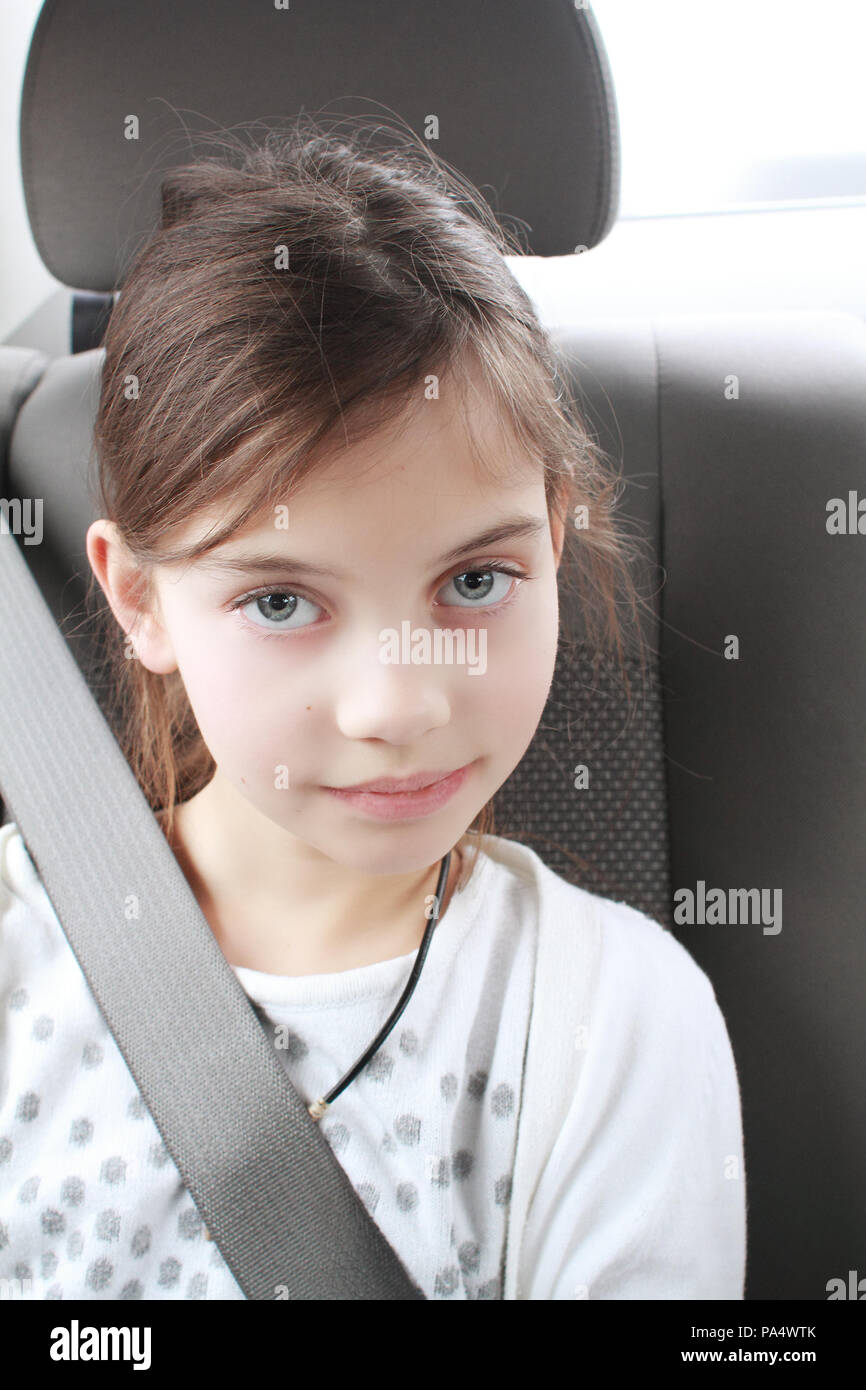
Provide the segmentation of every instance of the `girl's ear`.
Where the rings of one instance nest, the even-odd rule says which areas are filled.
[[[159,614],[156,599],[152,608],[147,601],[147,577],[124,542],[115,523],[105,519],[94,521],[87,531],[86,548],[91,567],[119,624],[127,634],[135,655],[147,669],[158,674],[166,674],[178,668],[170,639]]]

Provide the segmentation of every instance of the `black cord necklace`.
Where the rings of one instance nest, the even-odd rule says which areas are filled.
[[[416,985],[431,941],[434,928],[439,918],[443,892],[447,879],[452,851],[448,851],[442,861],[432,911],[407,984],[400,999],[382,1029],[368,1048],[351,1069],[324,1098],[320,1098],[307,1107],[312,1118],[317,1121],[327,1110],[331,1104],[356,1076],[382,1044],[403,1012]]]

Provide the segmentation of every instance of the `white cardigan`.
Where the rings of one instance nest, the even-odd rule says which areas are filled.
[[[567,1273],[571,1298],[743,1299],[746,1245],[746,1194],[739,1085],[729,1038],[710,981],[681,944],[654,921],[630,908],[568,885],[534,856],[540,903],[536,977],[506,1250],[505,1299],[534,1298],[526,1268],[549,1283]],[[580,1191],[571,1227],[562,1205]],[[549,1240],[555,1209],[557,1237]],[[509,847],[521,859],[523,847]]]

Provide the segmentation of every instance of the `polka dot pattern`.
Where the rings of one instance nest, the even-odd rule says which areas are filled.
[[[41,1179],[38,1175],[34,1175],[26,1180],[22,1185],[19,1191],[18,1201],[24,1204],[28,1204],[36,1200]]]
[[[414,1115],[406,1114],[397,1117],[394,1124],[394,1131],[397,1138],[400,1143],[407,1146],[415,1146],[420,1142],[422,1125],[421,1119]]]
[[[71,1175],[63,1180],[61,1187],[61,1201],[68,1206],[80,1206],[84,1200],[85,1192],[85,1185],[81,1178]]]
[[[82,1147],[90,1143],[93,1136],[93,1126],[92,1121],[87,1118],[81,1118],[73,1121],[70,1132],[70,1143]]]
[[[131,1241],[131,1251],[134,1257],[139,1258],[147,1254],[151,1247],[151,1233],[149,1227],[143,1226],[137,1229],[132,1236]]]
[[[40,1098],[35,1092],[27,1092],[20,1097],[16,1110],[16,1119],[22,1122],[28,1123],[36,1119],[39,1112]]]
[[[97,1217],[95,1226],[97,1238],[109,1242],[119,1240],[121,1220],[118,1211],[109,1209],[100,1213]]]
[[[51,1300],[239,1299],[244,1297],[182,1179],[52,913],[41,919],[19,902],[0,919],[11,975],[5,997],[10,1084],[0,1102],[0,1279],[26,1267],[42,1285],[41,1296]],[[493,932],[484,912],[461,919],[459,894],[437,930],[418,988],[395,1029],[319,1122],[320,1132],[348,1176],[360,1201],[429,1299],[500,1299],[534,955],[531,935],[505,915]],[[261,997],[238,970],[282,1067],[306,1101],[326,1093],[367,1048],[406,984],[389,962],[320,979],[345,997],[320,999],[302,977],[288,982],[299,999],[292,1003],[265,995],[269,976],[256,977]],[[449,914],[456,933],[448,944]]]

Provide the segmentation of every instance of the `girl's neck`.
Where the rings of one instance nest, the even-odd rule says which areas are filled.
[[[435,892],[441,862],[417,873],[395,876],[359,876],[355,883],[351,872],[329,872],[329,864],[273,854],[273,847],[245,834],[217,815],[217,797],[210,786],[176,809],[174,831],[168,841],[228,963],[268,973],[293,976],[340,972],[408,954],[418,949],[426,929],[425,900]],[[454,847],[440,918],[446,913],[463,867],[463,842]]]

